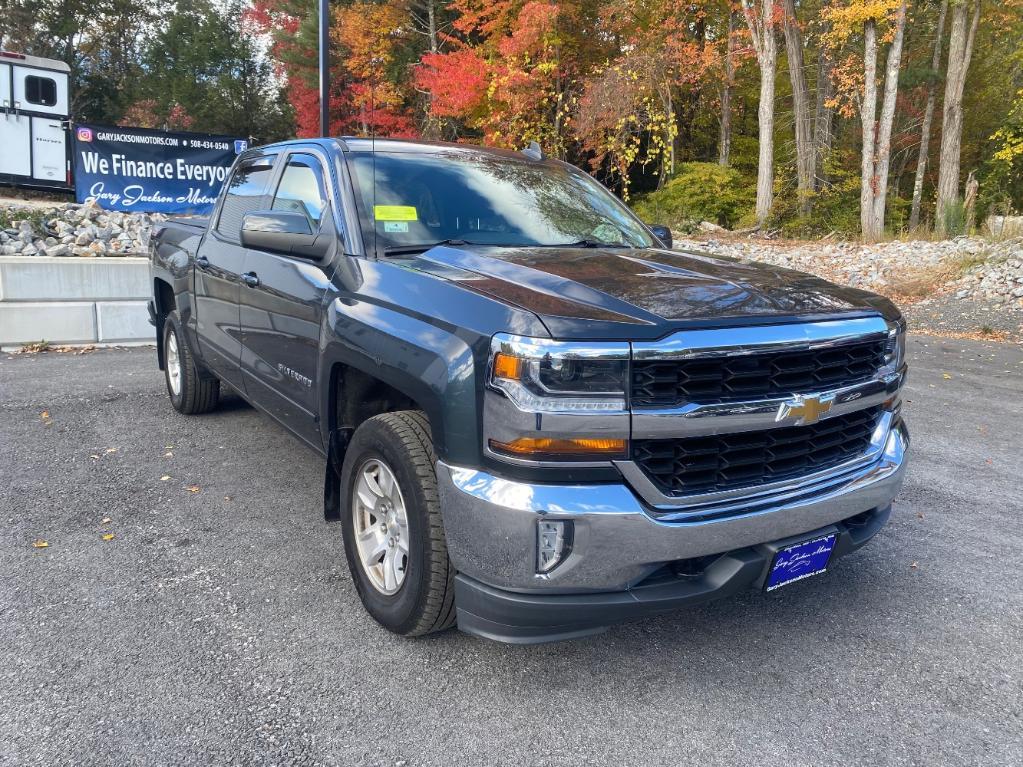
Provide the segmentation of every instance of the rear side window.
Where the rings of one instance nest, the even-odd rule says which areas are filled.
[[[243,217],[248,213],[258,210],[265,210],[268,206],[268,187],[272,174],[275,156],[263,156],[242,161],[232,175],[225,189],[225,196],[218,221],[217,232],[232,240],[238,241]]]
[[[321,168],[317,160],[309,155],[296,154],[290,157],[287,166],[284,170],[273,201],[272,209],[302,213],[309,219],[312,232],[318,231],[322,219],[328,207],[328,202]]]
[[[48,78],[31,75],[25,77],[26,101],[31,104],[51,107],[56,105],[57,101],[57,89],[55,80]]]

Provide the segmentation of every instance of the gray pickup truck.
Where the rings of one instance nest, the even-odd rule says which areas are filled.
[[[903,477],[909,438],[901,413],[906,324],[885,298],[792,271],[671,248],[670,231],[645,225],[592,177],[533,148],[519,152],[430,143],[346,138],[292,141],[247,151],[238,158],[210,219],[171,220],[154,232],[151,315],[170,399],[177,412],[196,415],[213,409],[225,385],[278,422],[323,459],[326,519],[340,521],[348,563],[358,594],[371,616],[390,631],[413,636],[451,627],[508,642],[539,642],[588,635],[615,623],[753,589],[770,591],[817,574],[868,541],[885,524]]]

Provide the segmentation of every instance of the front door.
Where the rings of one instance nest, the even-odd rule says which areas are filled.
[[[241,221],[246,213],[267,207],[270,198],[268,192],[275,159],[273,155],[261,155],[240,160],[225,188],[223,201],[214,213],[215,221],[200,246],[195,261],[195,321],[200,354],[205,362],[223,380],[236,388],[245,390],[239,366],[241,347],[239,323],[239,307],[241,276],[244,270],[246,252],[240,242]]]
[[[249,248],[245,264],[245,284],[241,287],[240,320],[242,344],[241,363],[247,394],[254,403],[293,428],[307,441],[320,446],[318,417],[319,403],[319,344],[324,293],[329,283],[332,252],[318,260],[282,255]],[[330,232],[335,227],[327,192],[329,178],[318,156],[309,152],[296,152],[287,156],[269,208],[301,213],[308,217],[313,232]]]

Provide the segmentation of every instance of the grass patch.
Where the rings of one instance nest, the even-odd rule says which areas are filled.
[[[990,259],[990,253],[986,248],[976,253],[963,253],[940,262],[932,266],[909,270],[901,274],[895,275],[888,281],[892,294],[911,299],[922,299],[935,293],[942,287],[961,278],[972,269],[982,265]]]
[[[47,236],[47,220],[52,217],[50,211],[21,208],[10,209],[0,208],[0,229],[17,229],[17,222],[27,220],[32,224],[34,234],[38,239]]]

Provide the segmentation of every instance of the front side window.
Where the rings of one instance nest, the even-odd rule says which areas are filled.
[[[272,175],[275,156],[270,155],[243,160],[234,171],[225,188],[225,194],[217,226],[217,232],[232,240],[238,241],[243,217],[248,213],[259,210],[265,210],[268,206],[267,196],[268,186]]]
[[[312,156],[299,154],[290,156],[287,166],[284,170],[271,207],[275,210],[295,212],[305,215],[310,223],[311,231],[316,232],[328,206],[328,202],[321,167],[317,160]]]
[[[586,173],[556,161],[537,161],[515,155],[456,149],[425,152],[354,152],[349,156],[357,191],[357,199],[367,243],[374,243],[378,253],[403,251],[447,240],[462,240],[473,244],[512,246],[546,246],[591,243],[622,247],[652,247],[655,243],[643,224],[610,192]]]
[[[57,102],[57,88],[55,80],[48,78],[31,75],[25,77],[26,101],[31,104],[49,107],[55,106]]]

